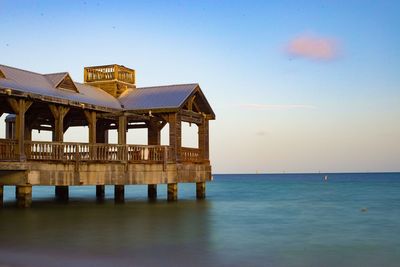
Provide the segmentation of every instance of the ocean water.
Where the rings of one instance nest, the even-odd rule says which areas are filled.
[[[207,184],[207,199],[200,201],[195,200],[195,184],[179,184],[179,201],[172,203],[166,201],[166,186],[158,187],[159,199],[155,203],[146,200],[147,186],[126,186],[126,201],[122,204],[113,203],[113,187],[106,187],[106,200],[102,203],[96,203],[94,187],[71,187],[69,204],[54,201],[54,187],[34,187],[32,208],[24,210],[15,208],[14,187],[5,187],[5,207],[0,210],[0,266],[36,267],[59,266],[279,266],[400,266],[400,173],[370,174],[328,174],[329,181],[323,181],[324,174],[214,175],[214,181]]]

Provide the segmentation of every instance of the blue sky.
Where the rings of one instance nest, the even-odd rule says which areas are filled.
[[[76,81],[83,81],[83,66],[117,63],[136,69],[138,86],[199,82],[217,115],[217,120],[211,123],[211,158],[215,172],[257,172],[400,171],[400,55],[399,2],[395,1],[124,1],[0,1],[0,63],[43,73],[68,71]],[[184,140],[187,144],[194,143],[195,129],[185,129]],[[136,133],[130,132],[132,143]]]

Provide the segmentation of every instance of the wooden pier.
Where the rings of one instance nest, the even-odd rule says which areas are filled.
[[[120,202],[124,200],[124,185],[144,184],[148,185],[148,199],[157,199],[157,184],[167,184],[168,192],[168,200],[178,200],[178,183],[196,183],[196,198],[205,198],[205,183],[211,180],[211,167],[209,159],[209,120],[215,119],[215,115],[198,84],[188,84],[140,88],[136,88],[134,70],[118,65],[111,65],[85,68],[85,84],[80,84],[73,81],[68,73],[40,74],[0,65],[0,114],[8,114],[6,121],[6,139],[0,139],[0,205],[3,201],[3,186],[15,185],[17,202],[19,207],[29,207],[32,202],[32,186],[55,186],[55,196],[60,199],[69,199],[69,186],[96,185],[96,198],[104,198],[105,185],[113,185],[115,189],[115,200]],[[198,148],[183,148],[181,142],[182,129],[182,121],[197,125],[198,129]],[[89,143],[74,143],[64,142],[64,134],[69,128],[88,126]],[[146,128],[148,145],[126,144],[128,129]],[[52,142],[32,141],[32,130],[52,131]],[[167,124],[169,128],[169,146],[160,145],[161,131]],[[118,130],[118,144],[108,144],[108,130]]]

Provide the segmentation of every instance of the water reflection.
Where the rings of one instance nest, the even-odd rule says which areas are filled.
[[[95,197],[85,198],[83,192],[80,198],[73,198],[67,203],[56,202],[53,197],[37,199],[33,202],[32,208],[24,210],[14,208],[14,203],[8,199],[5,209],[0,210],[0,234],[1,238],[0,251],[0,257],[4,263],[23,264],[29,263],[29,266],[45,266],[57,258],[62,258],[61,266],[79,265],[84,267],[86,262],[101,259],[101,264],[120,266],[132,266],[133,261],[138,265],[165,266],[185,265],[198,266],[210,265],[213,261],[209,243],[211,233],[209,225],[211,201],[182,200],[172,203],[162,200],[151,202],[145,200],[127,199],[124,204],[117,204],[111,199],[106,199],[102,204],[96,203]],[[14,257],[19,253],[22,257]]]

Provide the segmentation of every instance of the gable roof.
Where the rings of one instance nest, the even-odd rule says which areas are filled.
[[[119,98],[119,100],[125,109],[130,110],[146,110],[169,109],[178,109],[198,86],[198,84],[182,84],[178,85],[157,86],[153,87],[145,87],[133,89],[129,89],[124,92]]]
[[[48,74],[43,75],[46,76],[53,85],[53,86],[57,88],[79,92],[79,91],[73,81],[69,74],[70,73],[64,72],[60,73]]]
[[[70,90],[61,90],[57,88],[69,75],[54,74],[44,75],[7,66],[0,65],[0,69],[5,75],[6,79],[0,79],[0,88],[9,88],[24,93],[34,94],[38,97],[51,97],[69,101],[78,102],[90,105],[113,109],[121,110],[121,106],[118,100],[105,92],[99,88],[87,85],[80,85],[74,82],[74,86],[78,89],[76,91]],[[83,89],[81,91],[78,87]],[[57,85],[55,84],[59,81]]]
[[[197,83],[160,86],[136,88],[127,90],[116,98],[100,88],[75,82],[71,79],[70,75],[66,72],[47,74],[41,74],[23,70],[3,65],[0,65],[0,88],[5,89],[11,89],[23,94],[29,94],[30,97],[44,99],[47,97],[52,97],[51,101],[59,101],[53,99],[62,99],[61,103],[77,105],[84,104],[92,105],[92,108],[101,110],[110,109],[122,111],[145,112],[149,111],[160,112],[174,112],[184,108],[184,106],[191,99],[199,99],[194,96],[200,96],[201,102],[201,111],[211,115],[211,119],[215,119],[215,115],[212,109]]]

